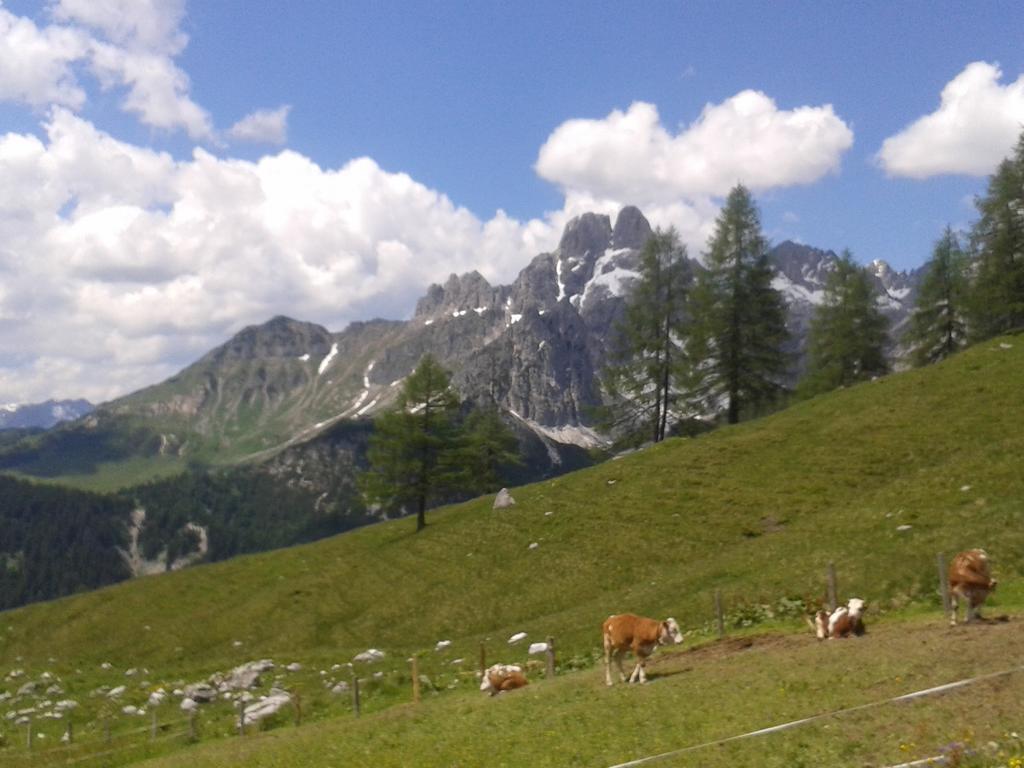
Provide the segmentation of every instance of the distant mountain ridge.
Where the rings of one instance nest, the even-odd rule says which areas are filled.
[[[245,329],[168,380],[100,406],[86,418],[61,429],[103,435],[135,434],[127,449],[119,438],[118,452],[142,452],[187,461],[222,464],[265,459],[324,435],[338,422],[371,417],[394,401],[402,381],[428,351],[453,372],[453,382],[467,401],[496,403],[525,435],[542,446],[550,464],[540,472],[559,472],[566,445],[587,449],[602,445],[603,438],[594,429],[592,412],[602,401],[600,372],[630,284],[636,277],[640,251],[653,230],[639,209],[626,206],[616,218],[587,212],[567,223],[558,248],[535,257],[510,285],[492,286],[478,271],[454,276],[428,288],[408,321],[376,320],[356,322],[335,334],[319,325],[281,316]],[[836,253],[785,240],[771,249],[769,257],[777,272],[773,285],[786,296],[792,352],[798,361],[815,308],[822,303],[827,278],[837,259]],[[921,271],[896,272],[880,261],[868,267],[879,288],[879,303],[898,335],[913,306]],[[797,364],[788,383],[793,385],[801,372]],[[701,269],[699,259],[691,258],[694,269]]]
[[[72,400],[48,400],[42,403],[30,404],[9,404],[0,406],[0,429],[26,429],[37,428],[48,429],[63,421],[72,421],[92,412],[96,406],[84,399],[74,399]]]

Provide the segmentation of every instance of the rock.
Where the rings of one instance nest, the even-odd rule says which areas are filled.
[[[166,699],[166,693],[161,689],[150,694],[146,705],[152,708],[161,705]]]
[[[335,685],[331,688],[331,692],[336,695],[340,695],[349,691],[349,684],[344,681],[340,681]]]
[[[451,646],[452,642],[449,640],[441,640],[443,641],[438,641],[435,647],[435,651],[441,651]]]
[[[533,550],[538,548],[540,543],[536,542],[532,542],[528,547],[529,550]]]
[[[367,663],[379,661],[385,658],[385,653],[377,649],[371,648],[357,655],[353,659],[354,662],[365,662]]]
[[[213,687],[206,683],[194,683],[186,686],[184,690],[185,696],[199,703],[207,703],[216,699],[218,691]]]
[[[127,705],[122,708],[123,714],[131,716],[138,715],[139,709],[132,705]]]
[[[907,524],[903,524],[898,526],[897,526],[896,530],[900,532],[904,532],[908,531],[912,529],[912,525]]]
[[[110,670],[112,669],[112,665],[108,662],[104,662],[99,666],[104,670]]]
[[[126,686],[122,685],[114,688],[110,690],[106,695],[110,698],[117,698],[121,696],[126,691]]]
[[[223,690],[248,690],[259,686],[261,681],[261,674],[275,668],[274,662],[268,659],[252,661],[233,669],[223,680]]]
[[[532,655],[541,654],[547,652],[548,648],[548,644],[545,642],[538,642],[534,643],[531,643],[528,649],[528,655]]]
[[[187,697],[181,701],[180,705],[180,709],[186,712],[190,712],[194,711],[198,709],[199,705],[194,699]]]
[[[493,509],[501,509],[510,507],[515,505],[515,500],[506,488],[502,488],[497,494],[493,505]]]
[[[56,711],[63,712],[73,710],[77,708],[79,704],[74,700],[66,699],[57,702],[54,706]]]
[[[287,665],[286,670],[289,672],[297,672],[302,670],[303,666],[298,662],[294,662]]]
[[[518,632],[509,637],[508,644],[512,645],[520,642],[527,637],[527,632]]]
[[[35,694],[39,687],[37,682],[32,681],[24,684],[18,689],[17,694],[19,696],[26,696]]]
[[[289,694],[284,692],[277,692],[254,703],[250,703],[244,710],[244,716],[243,725],[249,725],[254,724],[260,720],[272,715],[291,702],[291,698]]]
[[[49,696],[55,696],[63,694],[63,689],[58,684],[53,684],[46,689],[45,693]]]

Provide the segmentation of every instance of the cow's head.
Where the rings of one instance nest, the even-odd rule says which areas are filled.
[[[855,618],[861,616],[867,608],[867,604],[865,600],[858,598],[851,598],[848,602],[847,607],[850,615]]]
[[[662,629],[659,638],[659,644],[666,645],[672,643],[679,644],[683,642],[683,635],[678,624],[674,618],[669,618],[662,622]]]

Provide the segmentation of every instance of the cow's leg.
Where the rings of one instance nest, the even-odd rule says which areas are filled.
[[[606,685],[611,686],[614,684],[611,676],[611,663],[612,649],[610,639],[607,635],[604,636],[605,668]]]
[[[623,659],[625,655],[625,649],[618,649],[615,655],[619,676],[620,682],[626,682],[627,678],[623,666]]]
[[[639,674],[639,682],[642,684],[646,683],[647,680],[645,672],[645,669],[647,658],[645,655],[644,657],[640,657],[638,664]]]
[[[959,596],[957,590],[951,590],[950,597],[950,626],[956,626],[959,603]]]
[[[632,683],[636,682],[642,674],[642,662],[638,656],[637,662],[629,678],[629,682]]]

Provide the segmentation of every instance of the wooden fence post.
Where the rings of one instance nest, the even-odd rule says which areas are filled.
[[[411,657],[412,673],[412,681],[413,703],[418,704],[420,701],[420,683],[419,674],[418,657],[414,655]]]
[[[295,723],[296,727],[301,726],[302,716],[302,705],[301,694],[295,690],[292,700],[295,713]]]
[[[32,751],[32,723],[30,719],[26,726],[26,747],[28,751]]]
[[[951,612],[951,604],[949,588],[947,568],[944,553],[937,554],[937,562],[940,592],[944,614],[947,615]]]
[[[109,717],[105,717],[103,722],[104,728],[104,739],[106,744],[109,745],[111,741],[110,722]]]
[[[196,742],[198,738],[196,722],[197,717],[195,708],[189,711],[189,738],[190,742]]]
[[[155,707],[151,709],[151,723],[150,736],[152,741],[155,741],[157,737],[158,724],[157,719],[157,711]]]
[[[718,636],[720,639],[725,637],[724,616],[720,589],[716,589],[714,595],[714,603],[716,618]]]
[[[238,728],[238,736],[245,736],[245,713],[246,705],[245,701],[240,699],[238,702],[239,719]]]
[[[486,664],[486,645],[483,639],[480,643],[479,656],[480,674],[481,678],[485,675],[487,667]]]
[[[547,639],[546,660],[546,678],[552,678],[555,676],[555,649],[553,637],[549,636]]]
[[[359,717],[361,708],[360,701],[359,680],[357,676],[353,676],[353,683],[352,687],[353,693],[353,708],[355,716]]]
[[[837,583],[835,567],[834,563],[829,562],[827,568],[827,595],[829,610],[830,614],[838,607],[837,589]]]
[[[68,717],[66,732],[67,741],[68,745],[73,744],[74,739],[73,726],[73,722],[71,717],[70,709],[67,713],[67,719]]]

